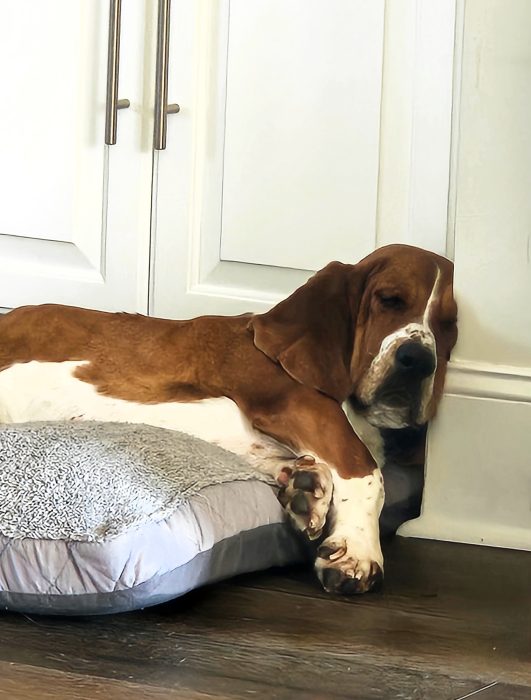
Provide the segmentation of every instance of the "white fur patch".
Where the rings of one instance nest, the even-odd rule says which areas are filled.
[[[76,379],[73,375],[75,368],[86,363],[72,362],[53,363],[33,361],[28,363],[14,365],[0,373],[0,422],[18,422],[56,420],[94,420],[142,423],[181,431],[219,445],[239,454],[246,455],[262,437],[252,429],[236,404],[228,398],[215,398],[186,403],[170,402],[155,404],[142,404],[100,395],[91,384]]]
[[[353,557],[359,561],[365,562],[370,569],[370,562],[377,562],[383,570],[383,556],[381,551],[379,535],[379,518],[384,502],[384,489],[382,471],[377,467],[371,475],[361,478],[342,479],[337,473],[333,471],[334,492],[333,497],[334,517],[331,537],[335,540],[341,537],[345,539],[349,558]]]
[[[365,417],[354,411],[347,400],[343,405],[343,409],[355,433],[369,450],[372,456],[380,468],[383,468],[385,459],[384,452],[384,445],[379,429],[370,424]]]

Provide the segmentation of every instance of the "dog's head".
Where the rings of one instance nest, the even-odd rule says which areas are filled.
[[[423,425],[433,416],[443,388],[446,366],[457,337],[456,317],[458,313],[452,290],[453,266],[450,261],[431,252],[405,245],[391,245],[377,250],[355,265],[332,262],[315,275],[303,286],[267,313],[254,316],[248,325],[254,334],[255,345],[300,383],[311,386],[341,402],[349,399],[356,410],[362,412],[373,425],[382,428],[403,428]]]

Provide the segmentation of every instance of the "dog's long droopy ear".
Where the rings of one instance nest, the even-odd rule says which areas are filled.
[[[357,311],[362,291],[362,282],[353,265],[332,262],[316,274],[304,285],[268,312],[253,316],[247,327],[254,332],[254,344],[270,358],[281,365],[287,373],[300,383],[315,388],[341,402],[349,395],[352,384],[349,369]]]

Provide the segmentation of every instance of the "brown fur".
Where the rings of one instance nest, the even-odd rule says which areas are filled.
[[[0,371],[15,363],[34,360],[56,362],[72,360],[89,362],[75,371],[78,379],[93,384],[101,394],[142,403],[197,400],[201,398],[227,396],[236,402],[257,429],[297,451],[312,451],[345,477],[367,475],[375,467],[371,455],[351,429],[340,403],[355,392],[358,384],[385,336],[421,314],[434,284],[437,263],[443,273],[442,293],[437,303],[434,328],[439,356],[432,415],[441,394],[448,357],[456,338],[455,321],[456,309],[452,293],[452,263],[425,251],[405,246],[389,246],[373,253],[355,266],[332,263],[267,314],[230,317],[203,316],[189,321],[174,321],[120,313],[114,314],[56,305],[22,307],[0,318]],[[380,293],[401,295],[405,302],[404,308],[392,310],[382,307]]]

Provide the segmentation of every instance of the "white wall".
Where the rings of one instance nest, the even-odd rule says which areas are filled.
[[[458,100],[453,135],[457,156],[453,173],[455,256],[455,289],[458,299],[460,336],[447,382],[447,395],[430,434],[424,507],[421,519],[405,527],[404,533],[439,538],[531,549],[531,3],[527,0],[467,0],[457,35],[457,61],[462,53],[461,73],[453,97]]]

